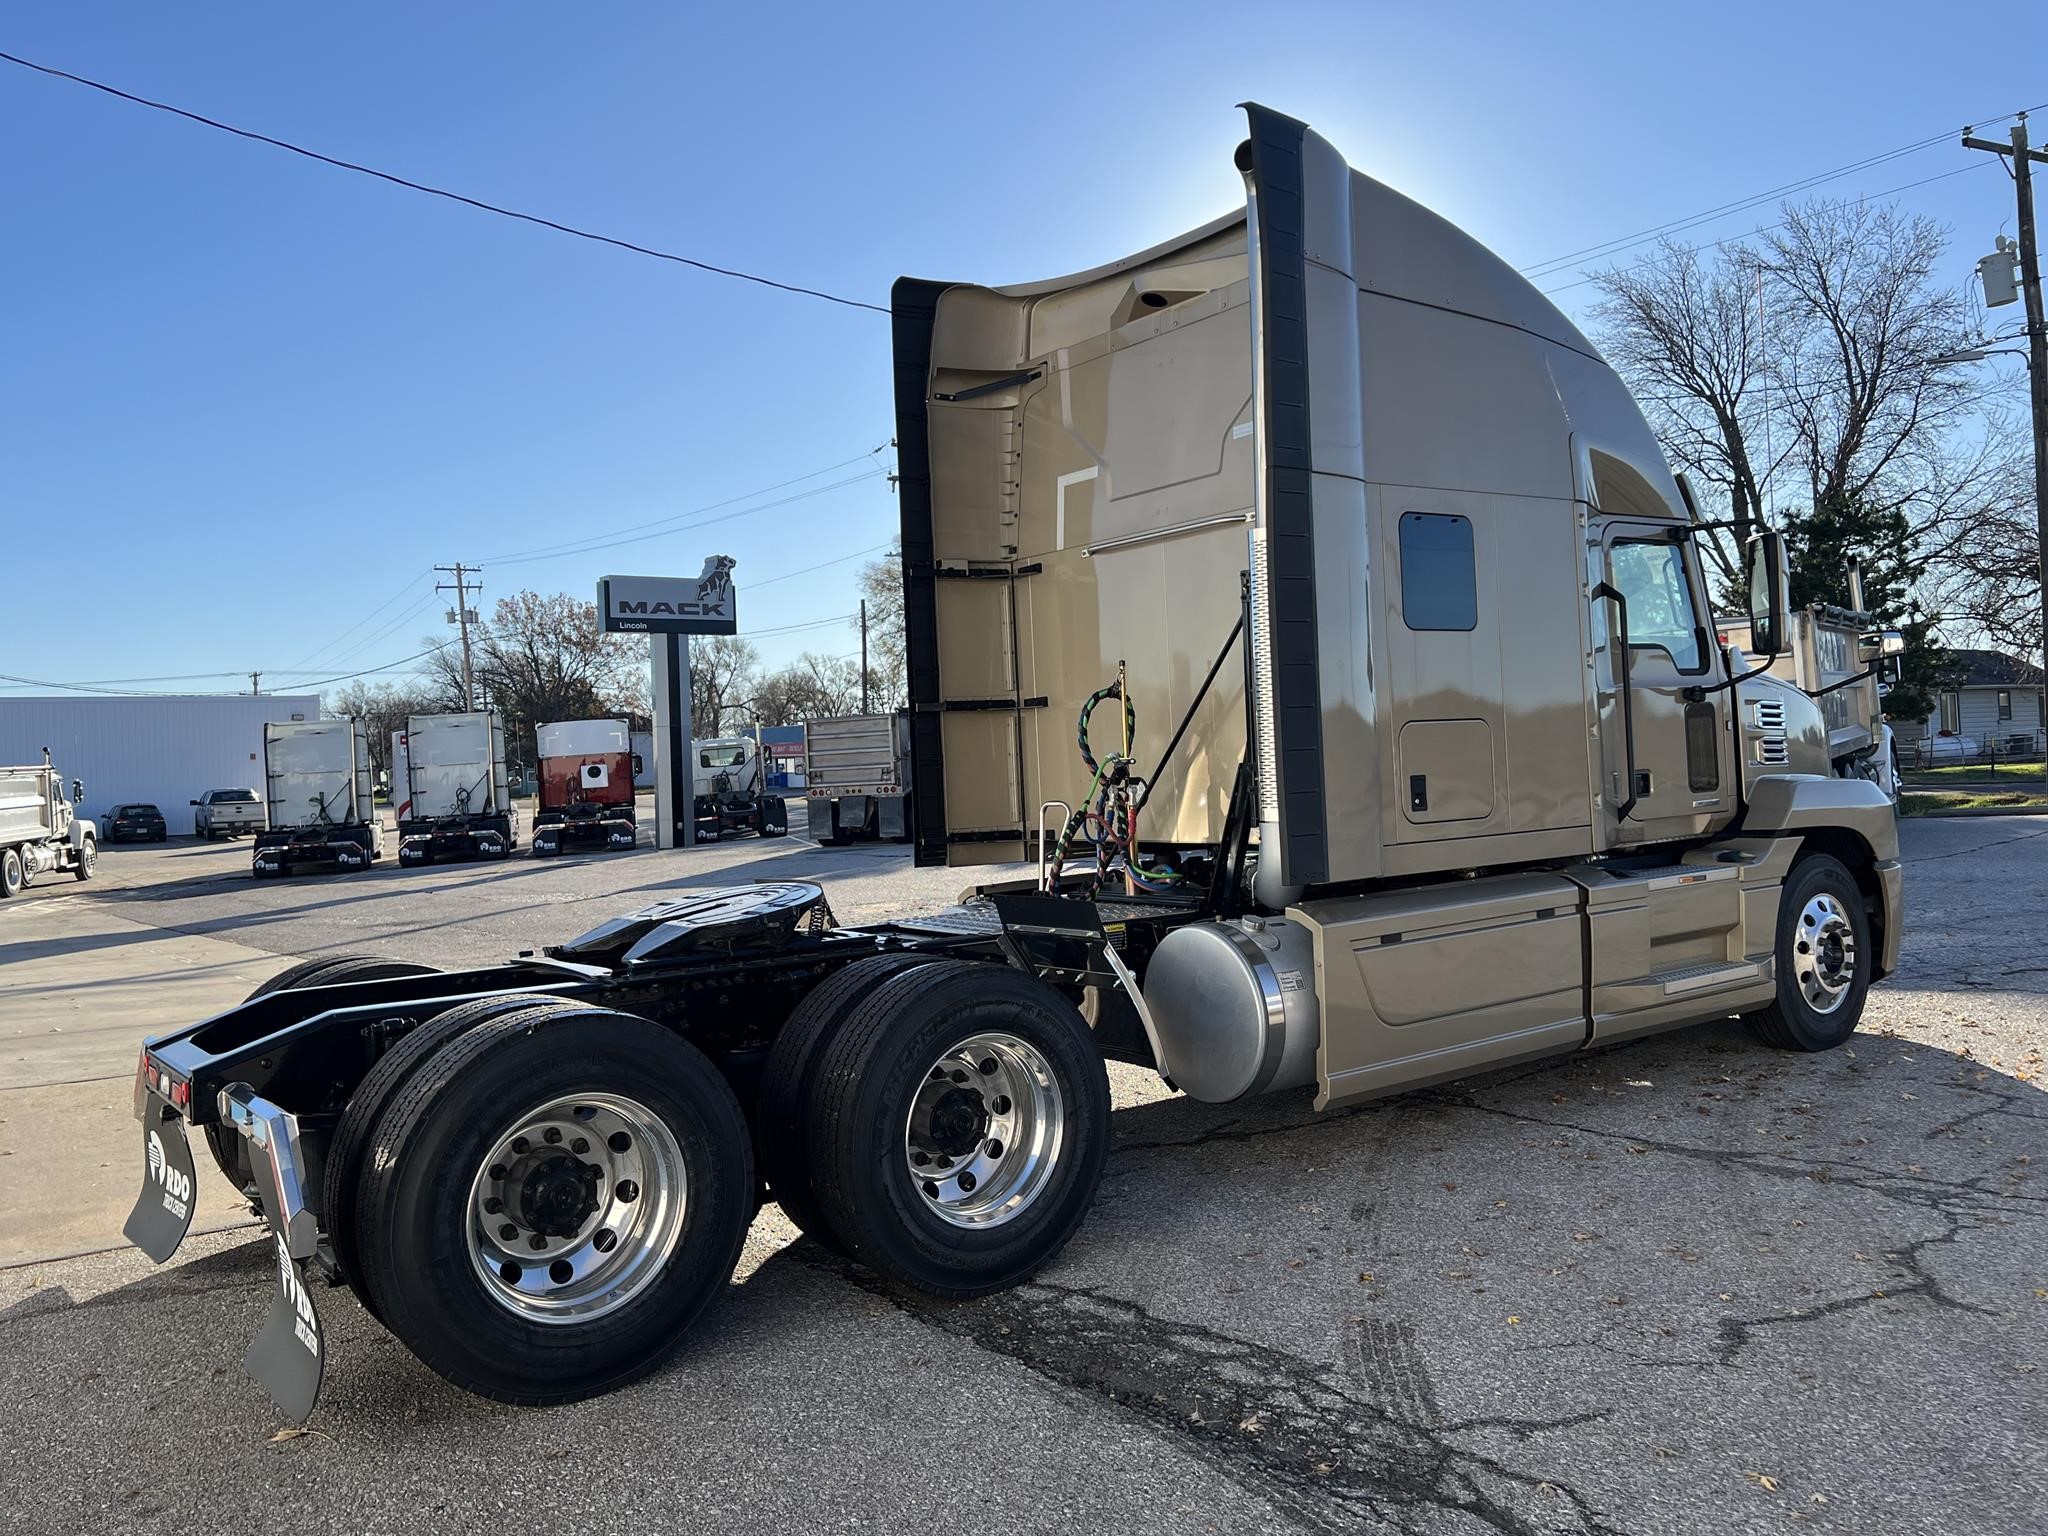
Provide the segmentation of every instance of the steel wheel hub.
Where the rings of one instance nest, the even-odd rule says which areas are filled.
[[[582,1322],[625,1305],[657,1278],[680,1240],[686,1208],[686,1170],[680,1147],[665,1122],[646,1106],[623,1096],[594,1094],[554,1099],[527,1112],[499,1136],[473,1178],[465,1231],[472,1264],[492,1300],[532,1322]]]
[[[1002,1033],[983,1033],[957,1043],[925,1071],[904,1125],[904,1156],[907,1175],[927,1206],[950,1225],[977,1228],[999,1225],[1019,1215],[1044,1193],[1063,1149],[1064,1105],[1058,1081],[1044,1055],[1022,1039]]]
[[[1856,933],[1846,908],[1834,894],[1822,893],[1811,898],[1801,910],[1793,938],[1792,966],[1797,983],[1808,1005],[1817,1013],[1828,1014],[1841,1005],[1856,976]]]

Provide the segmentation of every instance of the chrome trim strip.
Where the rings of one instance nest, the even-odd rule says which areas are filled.
[[[1233,524],[1249,524],[1254,518],[1250,510],[1212,515],[1160,528],[1129,534],[1081,547],[1083,556],[1090,558],[1101,552],[1125,548],[1211,527]]]

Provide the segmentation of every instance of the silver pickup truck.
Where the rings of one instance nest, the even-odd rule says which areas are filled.
[[[244,833],[255,833],[266,829],[267,819],[263,803],[252,788],[216,789],[188,803],[194,808],[194,835],[214,840],[222,836],[234,837]]]

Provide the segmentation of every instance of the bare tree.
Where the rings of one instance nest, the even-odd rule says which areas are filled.
[[[1759,468],[1759,455],[1768,444],[1768,336],[1761,299],[1761,267],[1754,253],[1738,249],[1721,261],[1707,262],[1698,248],[1667,241],[1646,261],[1595,275],[1603,297],[1594,309],[1604,352],[1630,385],[1674,468],[1721,494],[1730,518],[1746,522],[1761,518],[1762,488],[1781,466],[1785,451]],[[1725,588],[1740,586],[1741,564],[1735,539],[1722,540],[1718,532],[1704,543]]]
[[[692,731],[696,736],[707,737],[738,729],[750,722],[750,707],[758,673],[759,657],[754,645],[737,635],[692,638],[690,642]]]
[[[868,660],[871,706],[879,711],[897,708],[907,699],[902,569],[900,547],[892,547],[885,558],[865,564],[859,576],[860,594],[866,603],[869,633]]]
[[[323,703],[328,714],[356,719],[363,724],[368,741],[373,770],[381,776],[390,772],[390,743],[392,735],[405,730],[408,716],[434,712],[442,706],[439,693],[414,682],[372,682],[359,679],[329,694]]]
[[[486,703],[505,718],[509,753],[515,760],[530,761],[535,727],[551,721],[644,713],[646,652],[639,637],[602,632],[595,604],[563,594],[544,595],[528,590],[499,599],[489,620],[472,627],[473,669]],[[449,707],[458,707],[461,696],[460,650],[446,645],[426,661],[423,675]]]

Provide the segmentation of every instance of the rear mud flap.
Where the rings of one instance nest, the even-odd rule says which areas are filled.
[[[284,1414],[294,1422],[303,1422],[311,1413],[324,1378],[324,1335],[305,1272],[304,1259],[293,1256],[291,1240],[278,1223],[285,1204],[278,1190],[270,1159],[252,1146],[255,1178],[271,1225],[274,1285],[270,1308],[264,1324],[245,1356],[245,1369],[270,1394]]]
[[[158,1263],[166,1262],[180,1246],[191,1225],[196,1181],[193,1161],[183,1119],[174,1110],[151,1103],[152,1119],[144,1125],[144,1184],[123,1229],[124,1237]]]

